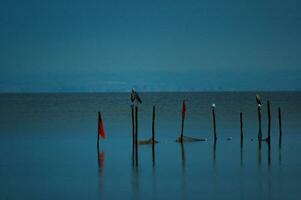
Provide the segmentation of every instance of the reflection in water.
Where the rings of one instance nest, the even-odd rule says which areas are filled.
[[[182,188],[181,186],[182,192],[182,199],[186,199],[186,156],[185,152],[184,143],[180,143],[181,145],[181,156],[182,172],[181,180]]]
[[[135,164],[132,169],[132,179],[131,183],[133,192],[132,191],[133,197],[133,199],[139,199],[139,171],[137,166]]]
[[[99,194],[102,194],[104,189],[104,179],[103,174],[105,162],[105,152],[103,150],[99,151],[99,148],[97,148],[97,159],[99,178],[100,178],[99,181],[99,186],[101,193]]]
[[[269,141],[266,141],[267,147],[267,154],[268,168],[270,168],[271,164],[271,145]],[[261,164],[262,158],[262,151],[261,153],[262,149],[262,143],[260,140],[258,143],[258,166],[262,165]]]
[[[98,167],[100,174],[102,173],[104,169],[105,155],[104,151],[102,149],[101,153],[98,148],[97,151],[98,165]]]
[[[182,168],[184,173],[185,169],[185,161],[186,157],[185,159],[185,153],[184,144],[183,143],[179,143],[181,144],[181,154]]]
[[[278,157],[279,162],[279,166],[283,165],[282,164],[282,153],[281,148],[279,148]]]
[[[138,147],[135,146],[137,145],[132,145],[132,167],[134,168],[138,168],[138,163],[139,159],[138,152]]]
[[[152,148],[152,166],[153,164],[152,173],[152,199],[155,199],[156,198],[155,194],[156,196],[157,190],[156,177],[155,158],[155,146],[153,143]]]
[[[268,166],[270,169],[271,163],[271,147],[270,142],[267,142],[268,148]]]
[[[261,142],[259,139],[258,144],[258,164],[257,162],[258,166],[261,166],[262,155],[261,154]]]
[[[216,167],[216,142],[217,144],[216,140],[214,140],[213,147],[213,166]]]
[[[138,154],[136,153],[137,149],[136,150],[136,146],[133,142],[132,149],[132,166],[133,168],[138,167],[138,160],[137,162],[138,158]]]
[[[152,160],[153,168],[155,168],[155,146],[156,145],[152,144]]]
[[[242,168],[243,166],[243,140],[241,140],[240,147],[240,164]]]

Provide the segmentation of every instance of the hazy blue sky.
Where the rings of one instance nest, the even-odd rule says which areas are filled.
[[[301,90],[301,4],[299,0],[227,0],[221,1],[213,0],[96,0],[0,0],[0,92],[61,91],[118,91],[129,90],[133,85],[140,90],[253,90]]]

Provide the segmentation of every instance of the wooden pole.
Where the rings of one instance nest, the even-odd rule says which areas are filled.
[[[258,112],[258,123],[259,127],[258,134],[258,140],[261,141],[262,139],[262,130],[261,115],[261,106],[259,103],[257,108]]]
[[[244,113],[240,112],[240,134],[241,144],[243,140],[243,114]]]
[[[267,105],[268,119],[268,135],[266,140],[268,141],[266,142],[270,142],[270,138],[271,126],[271,120],[270,105],[270,101],[267,101]]]
[[[215,111],[215,106],[216,105],[212,106],[212,112],[213,122],[214,136],[214,141],[218,140],[217,139],[216,130],[216,126]]]
[[[135,150],[136,156],[136,164],[138,167],[138,106],[135,106],[135,144],[136,152]]]
[[[135,120],[134,117],[134,105],[131,105],[131,109],[132,123],[132,163],[134,166],[135,160],[135,127],[134,123],[135,125],[134,120]]]
[[[155,106],[153,106],[153,110],[152,123],[152,143],[154,146],[155,142]]]
[[[135,127],[134,123],[135,125],[134,120],[134,105],[132,105],[131,108],[132,122],[132,145],[134,148],[135,144]]]
[[[182,111],[182,117],[181,132],[180,141],[182,144],[183,141],[183,139],[184,135],[183,137],[184,126],[185,116],[185,112],[183,115],[183,109]],[[185,102],[184,100],[182,106],[184,106]]]
[[[99,152],[99,139],[100,141],[99,132],[99,123],[101,118],[101,114],[102,113],[98,112],[98,125],[97,138],[97,149]]]
[[[281,149],[282,135],[282,130],[281,115],[281,109],[282,108],[278,107],[278,114],[279,128],[279,146]]]
[[[153,167],[155,167],[155,106],[153,106],[153,110],[152,123],[152,159]]]

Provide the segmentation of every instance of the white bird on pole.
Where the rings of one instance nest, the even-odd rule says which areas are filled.
[[[263,104],[261,104],[261,99],[259,95],[260,94],[256,94],[256,101],[259,107]]]

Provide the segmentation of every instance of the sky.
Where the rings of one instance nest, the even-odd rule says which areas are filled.
[[[0,0],[0,92],[79,92],[130,91],[132,87],[142,91],[219,91],[264,90],[301,90],[301,1],[296,0],[188,0],[51,0]]]

